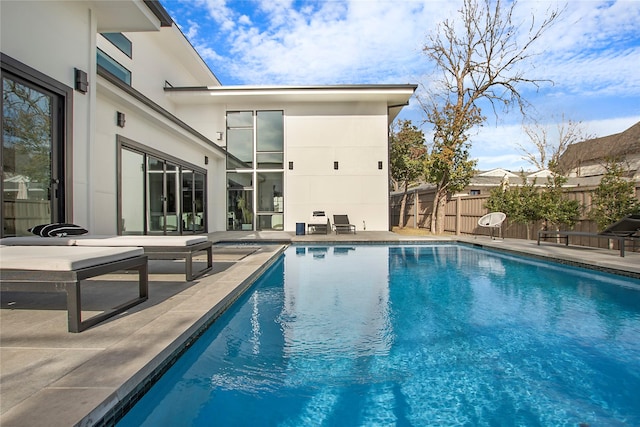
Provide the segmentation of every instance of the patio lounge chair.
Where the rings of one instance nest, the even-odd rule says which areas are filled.
[[[356,234],[356,226],[349,221],[348,215],[333,215],[334,221],[333,228],[337,234],[341,232],[349,232],[353,231],[354,234]]]
[[[67,298],[68,326],[69,332],[80,332],[106,319],[123,312],[148,299],[148,264],[143,248],[131,247],[109,248],[102,247],[46,246],[1,246],[0,251],[0,291],[37,292],[66,292]],[[138,270],[138,278],[139,296],[118,306],[83,321],[82,314],[81,280],[121,270]]]
[[[494,239],[494,230],[497,229],[499,230],[499,237],[502,238],[502,230],[501,228],[502,224],[506,218],[506,214],[501,212],[491,212],[481,217],[478,221],[478,225],[481,227],[489,228],[490,232],[491,238]]]
[[[317,233],[328,234],[331,226],[329,219],[326,215],[324,211],[313,211],[312,215],[309,220],[307,224],[307,233],[312,234]]]
[[[15,246],[42,246],[47,245],[66,246],[101,247],[142,247],[150,260],[162,260],[185,259],[185,280],[190,281],[211,270],[213,265],[212,242],[208,240],[206,236],[159,236],[137,235],[115,236],[100,236],[82,235],[80,236],[56,237],[40,237],[36,236],[12,237],[0,239],[0,244]],[[207,267],[193,274],[193,255],[206,250],[207,256]]]
[[[617,240],[621,257],[625,257],[625,244],[627,240],[636,240],[640,239],[640,215],[629,215],[612,224],[600,233],[595,233],[575,231],[566,231],[544,230],[539,231],[537,244],[540,245],[540,240],[550,237],[560,238],[565,240],[565,245],[569,246],[569,236],[576,236],[602,238]]]

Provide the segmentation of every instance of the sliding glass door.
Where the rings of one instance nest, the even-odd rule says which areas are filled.
[[[202,233],[206,231],[206,173],[188,164],[182,164],[176,159],[162,158],[161,152],[150,154],[144,151],[151,149],[120,137],[120,157],[119,210],[121,219],[118,233],[125,234],[181,234]]]
[[[149,234],[175,234],[179,232],[178,215],[178,200],[177,196],[178,192],[178,182],[177,178],[178,170],[177,166],[166,161],[148,156],[147,173],[147,190],[149,211],[148,222],[149,226],[148,228]]]
[[[205,222],[204,207],[205,195],[204,191],[205,183],[205,174],[186,169],[182,169],[182,224],[184,233],[195,233],[202,232],[205,228]]]
[[[121,200],[121,221],[119,226],[122,234],[129,234],[140,235],[145,234],[145,164],[144,155],[141,153],[124,149],[121,152],[121,170],[120,174],[121,184]]]
[[[62,164],[63,141],[61,136],[62,118],[60,114],[60,97],[53,93],[3,72],[2,79],[2,212],[2,236],[16,236],[29,234],[28,229],[36,225],[64,220],[64,174]]]

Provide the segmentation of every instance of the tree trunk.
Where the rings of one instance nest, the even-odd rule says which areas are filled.
[[[432,234],[436,234],[436,219],[438,211],[438,194],[437,191],[434,195],[433,205],[431,214],[430,223],[430,231]]]
[[[444,230],[444,226],[445,208],[447,199],[446,197],[447,195],[445,190],[441,188],[437,188],[434,196],[433,209],[431,219],[431,232],[434,234],[442,234]]]
[[[404,227],[405,221],[405,217],[406,201],[407,195],[408,194],[404,193],[401,200],[400,211],[399,217],[398,224],[397,223],[399,229],[403,229]]]
[[[442,194],[440,194],[436,218],[436,233],[439,235],[444,233],[445,223],[445,216],[446,210],[447,196],[446,192]]]
[[[405,213],[406,208],[407,194],[408,187],[408,183],[405,183],[403,195],[401,201],[399,218],[398,223],[398,227],[399,229],[403,229],[406,223],[406,211]]]

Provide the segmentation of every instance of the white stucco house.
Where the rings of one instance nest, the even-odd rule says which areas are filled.
[[[297,222],[305,222],[313,210],[323,210],[328,214],[347,214],[358,229],[389,230],[388,126],[417,89],[411,84],[286,87],[239,87],[223,86],[156,0],[0,1],[0,43],[2,74],[2,236],[24,235],[32,225],[50,222],[69,222],[85,226],[92,234],[182,234],[234,230],[295,230]]]

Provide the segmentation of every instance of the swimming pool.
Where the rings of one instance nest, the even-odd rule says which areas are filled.
[[[294,246],[235,304],[218,319],[118,424],[122,426],[193,425],[280,425],[284,426],[445,425],[640,425],[640,281],[555,264],[539,262],[460,245],[389,246],[365,245],[361,246]]]

